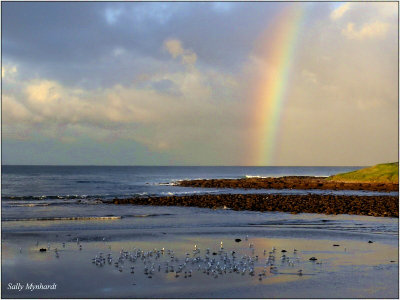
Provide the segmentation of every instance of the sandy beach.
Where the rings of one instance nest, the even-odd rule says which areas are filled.
[[[25,169],[17,169],[4,180],[6,188],[2,200],[2,298],[339,298],[398,298],[398,193],[391,191],[263,189],[185,187],[173,184],[185,178],[195,179],[201,174],[197,168],[107,168],[67,167],[61,170],[44,167],[40,168],[28,168],[29,174],[39,174],[40,189],[33,194],[34,186],[19,185],[15,177],[27,182]],[[229,177],[252,173],[255,169],[219,168],[208,168],[203,170],[204,177]],[[32,179],[38,180],[38,175],[30,175]]]
[[[53,1],[2,1],[1,6],[2,49],[1,202],[1,296],[5,299],[280,299],[378,299],[399,298],[399,69],[399,4],[393,1]]]
[[[293,215],[276,212],[243,212],[194,208],[153,207],[154,215],[105,221],[96,219],[77,221],[28,221],[23,229],[13,230],[17,222],[3,223],[2,294],[4,298],[116,298],[310,298],[338,297],[338,287],[342,298],[398,298],[397,219],[360,216],[323,216],[316,214],[305,214]],[[30,283],[47,285],[56,284],[56,290],[28,290],[25,285]],[[112,206],[141,214],[150,207]],[[20,290],[13,290],[8,287],[19,282],[24,287]],[[173,211],[180,214],[180,219],[173,222],[177,215],[169,214]],[[104,257],[104,264],[94,263],[100,257]]]

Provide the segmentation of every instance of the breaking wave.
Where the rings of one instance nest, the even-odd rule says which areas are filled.
[[[9,196],[5,195],[7,196],[2,196],[2,200],[25,200],[29,201],[30,200],[60,200],[79,199],[100,198],[109,195],[43,195],[39,196],[37,195],[17,196]]]
[[[72,221],[95,220],[119,220],[125,218],[143,218],[150,217],[169,216],[173,214],[136,214],[134,215],[130,215],[108,216],[83,216],[61,217],[46,217],[24,218],[3,218],[2,221]]]

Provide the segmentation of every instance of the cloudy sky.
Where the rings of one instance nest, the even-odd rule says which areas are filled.
[[[72,2],[68,3],[2,2],[2,164],[171,165],[367,165],[398,160],[398,74],[397,3],[267,3],[170,3]],[[302,22],[289,25],[295,27],[296,38],[288,42],[291,52],[280,112],[276,120],[275,139],[270,142],[272,153],[260,153],[260,142],[269,141],[259,128],[269,123],[255,118],[262,98],[259,93],[266,71],[273,68],[272,53],[280,41],[279,30],[285,26],[284,11],[302,11]]]

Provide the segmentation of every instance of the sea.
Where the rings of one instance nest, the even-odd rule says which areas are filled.
[[[272,190],[214,189],[176,186],[178,180],[191,179],[265,177],[277,177],[290,175],[325,176],[355,170],[362,167],[200,167],[108,166],[17,166],[3,165],[2,170],[1,232],[2,244],[2,295],[6,298],[265,298],[338,298],[398,298],[398,218],[389,218],[368,216],[246,211],[237,211],[226,208],[216,209],[176,206],[117,205],[104,203],[99,200],[132,197],[227,193],[234,194],[252,193],[374,195],[398,195],[398,192],[307,190]],[[125,250],[132,251],[158,249],[173,249],[158,264],[172,264],[175,258],[176,269],[198,245],[204,255],[207,248],[216,253],[223,246],[226,251],[245,258],[256,255],[261,258],[254,266],[259,273],[266,258],[266,249],[276,249],[277,260],[284,250],[296,258],[293,266],[279,263],[279,272],[268,271],[264,279],[249,275],[230,273],[209,275],[196,267],[189,277],[158,270],[150,277],[143,268],[147,260],[135,262],[135,274],[130,269],[131,262],[126,261],[117,268],[112,264],[101,266],[94,264],[95,257],[107,252],[116,260]],[[16,283],[57,284],[57,290],[13,290],[8,287]],[[318,263],[309,262],[311,256],[318,257]]]
[[[177,207],[155,207],[137,206],[129,207],[105,204],[101,200],[133,197],[227,193],[234,194],[258,193],[301,194],[313,193],[320,194],[369,195],[398,195],[398,192],[346,191],[312,190],[270,190],[262,189],[256,190],[221,188],[204,188],[182,187],[175,185],[179,180],[196,179],[262,177],[276,177],[292,175],[303,176],[328,176],[339,173],[352,171],[363,168],[359,166],[341,167],[249,167],[229,166],[225,167],[199,166],[37,166],[3,165],[2,170],[2,231],[13,230],[50,230],[52,226],[52,221],[88,221],[116,220],[149,217],[167,218],[174,215],[172,227],[180,223],[184,226],[184,218],[192,219],[190,214],[204,213],[202,209],[194,208],[184,209]],[[248,222],[247,218],[223,219],[217,218],[217,222],[221,221],[236,227],[237,222]],[[53,222],[56,226],[65,226],[67,230],[76,226],[77,222]],[[112,226],[112,223],[96,222],[88,222],[87,227],[94,223],[96,229]],[[151,218],[146,222],[141,222],[143,226],[152,227],[156,226],[155,218]],[[208,217],[200,218],[196,217],[200,223],[207,223]],[[26,221],[50,221],[32,224]],[[118,226],[124,226],[124,222],[117,222]]]

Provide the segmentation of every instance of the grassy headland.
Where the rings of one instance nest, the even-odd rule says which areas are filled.
[[[386,195],[365,196],[361,195],[336,195],[330,194],[324,195],[307,193],[302,195],[258,194],[231,194],[199,195],[156,197],[143,197],[124,199],[116,199],[105,201],[106,203],[144,205],[179,206],[194,206],[206,208],[227,208],[235,210],[274,211],[297,213],[351,214],[384,217],[398,217],[399,207],[398,196]],[[184,180],[175,183],[179,186],[209,188],[271,189],[330,190],[365,190],[386,192],[398,191],[398,162],[388,164],[382,164],[352,172],[335,175],[330,177],[294,176],[260,178],[214,179]]]
[[[308,194],[306,195],[286,195],[272,194],[268,195],[258,194],[206,194],[204,195],[172,196],[158,197],[140,197],[124,199],[103,200],[104,203],[115,204],[151,205],[158,206],[178,206],[197,207],[218,209],[227,208],[235,210],[266,211],[273,211],[290,212],[295,214],[300,213],[342,214],[364,215],[382,217],[394,217],[398,218],[399,204],[397,196],[361,196],[329,195]]]
[[[399,180],[398,175],[399,170],[398,167],[398,162],[392,163],[380,164],[370,167],[350,172],[344,173],[339,174],[328,177],[327,180],[331,181],[342,182],[368,182],[391,183],[398,183]]]

